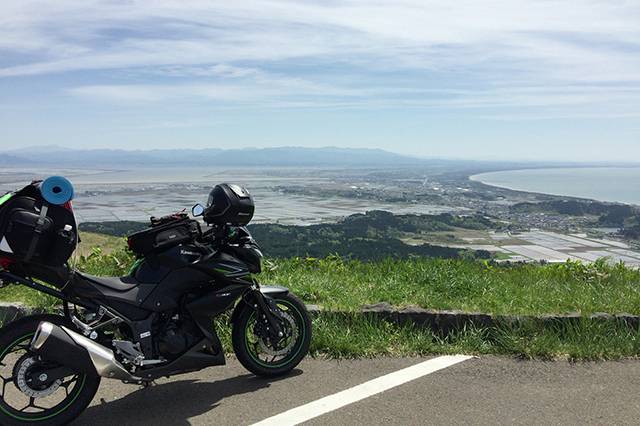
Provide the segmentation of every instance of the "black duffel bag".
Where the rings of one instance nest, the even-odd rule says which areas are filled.
[[[78,243],[77,227],[74,215],[69,204],[61,206],[47,203],[42,196],[39,189],[39,182],[34,182],[21,190],[7,194],[0,198],[0,250],[0,256],[19,262],[40,264],[57,267],[65,264],[72,254]]]

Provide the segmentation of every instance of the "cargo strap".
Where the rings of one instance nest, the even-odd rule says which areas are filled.
[[[42,234],[42,230],[47,215],[48,209],[48,205],[44,203],[41,209],[40,214],[35,226],[34,231],[34,235],[30,243],[30,245],[24,260],[27,262],[30,261],[34,254],[41,234]]]

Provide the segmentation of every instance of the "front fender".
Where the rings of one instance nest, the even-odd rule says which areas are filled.
[[[288,288],[281,286],[274,285],[272,286],[269,285],[265,286],[261,286],[260,288],[260,292],[264,295],[272,296],[277,295],[284,295],[288,294],[289,290]]]
[[[259,290],[262,296],[271,297],[282,295],[285,295],[289,293],[289,289],[285,287],[281,286],[272,285],[267,285],[263,286],[260,286]],[[251,301],[251,298],[256,297],[256,293],[252,291],[249,295],[248,293],[246,300],[242,298],[239,303],[237,303],[230,319],[230,323],[235,323],[243,309],[248,308],[247,302]]]

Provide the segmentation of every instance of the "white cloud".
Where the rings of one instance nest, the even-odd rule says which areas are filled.
[[[20,60],[0,60],[0,78],[81,71],[107,70],[169,78],[180,81],[156,81],[152,84],[123,84],[98,78],[95,82],[70,91],[79,96],[121,101],[152,102],[191,97],[232,102],[261,102],[274,105],[341,105],[350,107],[384,105],[439,105],[470,108],[507,106],[590,105],[603,101],[638,109],[640,95],[634,90],[640,83],[640,4],[636,1],[548,0],[432,1],[428,0],[362,1],[186,1],[176,0],[138,1],[4,0],[0,17],[0,51]],[[445,94],[435,97],[429,89],[442,89]],[[611,83],[620,86],[612,93],[605,90]],[[462,96],[454,92],[469,87],[473,89]],[[426,81],[434,73],[441,77],[433,82]],[[536,93],[526,93],[529,87],[536,87]]]

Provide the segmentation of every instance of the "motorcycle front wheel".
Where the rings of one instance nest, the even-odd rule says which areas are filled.
[[[273,297],[278,310],[279,322],[284,335],[275,343],[268,336],[267,326],[258,318],[256,311],[247,306],[242,311],[233,326],[232,335],[232,342],[235,354],[240,362],[246,369],[259,376],[268,377],[280,376],[288,373],[298,365],[308,352],[312,334],[310,317],[303,302],[289,292],[288,294]]]

